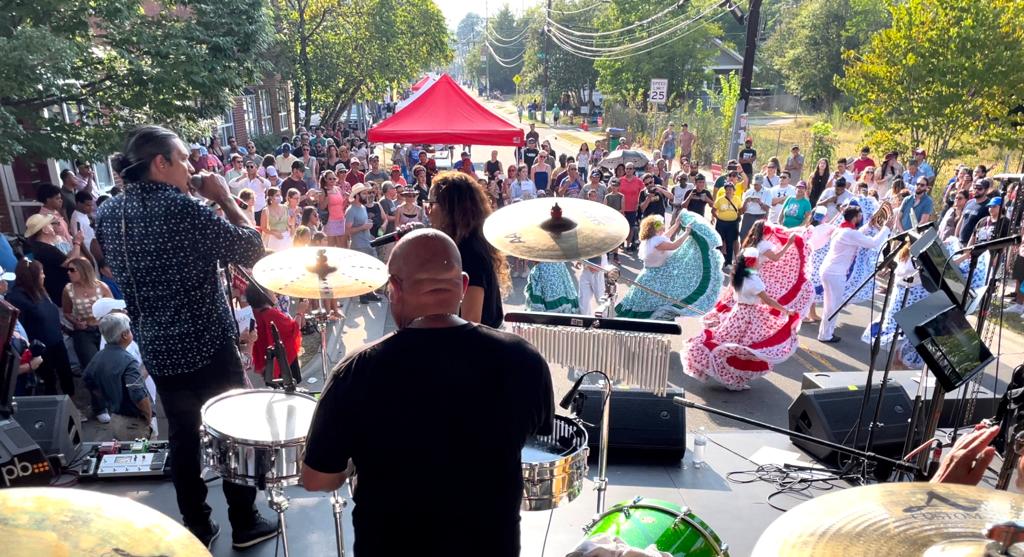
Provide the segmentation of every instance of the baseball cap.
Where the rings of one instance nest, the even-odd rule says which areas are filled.
[[[189,145],[190,150],[195,150],[197,151],[202,149],[202,146],[197,143],[193,143]]]
[[[1003,202],[1003,201],[1002,197],[994,197],[988,202],[986,206],[989,207],[998,206],[1002,206]],[[9,280],[11,279],[7,279],[5,280]]]
[[[393,172],[400,172],[401,170],[400,166],[398,165],[393,165],[390,167],[390,171]]]
[[[286,142],[279,147],[282,149],[291,151],[293,148],[291,144]]]
[[[15,274],[9,271],[5,271],[1,266],[0,269],[0,279],[7,281],[11,281],[15,280]]]
[[[268,166],[270,167],[266,167],[266,171],[265,171],[267,176],[278,176],[278,173],[276,167],[272,166]]]
[[[112,298],[103,297],[96,300],[92,306],[92,312],[95,319],[100,319],[105,316],[116,310],[126,310],[126,302],[123,300],[119,300]]]
[[[594,169],[590,172],[590,176],[596,176],[600,177],[602,174],[600,170],[598,169]]]

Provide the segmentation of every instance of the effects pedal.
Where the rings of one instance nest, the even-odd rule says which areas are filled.
[[[103,455],[96,469],[96,477],[101,478],[112,478],[146,476],[162,476],[164,472],[164,466],[166,459],[167,451],[157,451],[159,452],[111,454]]]

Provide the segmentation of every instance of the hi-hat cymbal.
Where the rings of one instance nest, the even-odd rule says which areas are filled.
[[[127,498],[78,489],[42,487],[38,488],[15,488],[0,490],[0,537],[3,541],[3,555],[10,557],[132,555],[158,555],[172,557],[210,557],[210,553],[198,539],[173,519],[149,507]]]
[[[388,274],[385,264],[373,256],[356,251],[333,247],[300,247],[280,251],[267,256],[257,262],[253,268],[253,276],[260,285],[276,293],[299,298],[318,299],[346,298],[368,293],[387,283]]]
[[[514,203],[496,211],[486,219],[483,229],[484,236],[496,249],[512,256],[530,260],[555,262],[585,259],[598,256],[613,250],[625,240],[629,232],[629,226],[624,216],[616,210],[603,204],[587,200],[571,198],[541,198]]]
[[[852,488],[824,495],[798,505],[774,521],[759,539],[753,553],[754,557],[827,557],[831,556],[858,557],[940,555],[983,556],[988,542],[984,532],[991,524],[1020,519],[1024,514],[1024,496],[1008,492],[970,486],[918,482],[881,484]]]

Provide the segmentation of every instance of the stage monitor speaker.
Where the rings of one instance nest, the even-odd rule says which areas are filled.
[[[65,395],[15,397],[16,411],[13,417],[42,449],[46,455],[59,457],[62,463],[66,464],[74,458],[82,445],[81,420],[79,412],[69,397]]]
[[[850,389],[857,388],[861,394],[867,376],[866,372],[815,372],[803,374],[802,389],[810,389],[844,387]],[[994,398],[993,392],[980,385],[971,416],[965,416],[960,425],[969,425],[978,423],[983,419],[994,417],[1000,399]],[[895,370],[890,372],[890,382],[901,385],[907,393],[908,398],[912,401],[918,392],[920,372],[913,370]],[[963,389],[957,389],[945,396],[939,427],[953,427],[954,413],[958,401],[962,400]],[[928,388],[923,391],[922,404],[929,405],[934,391],[935,380],[929,376]],[[874,374],[874,388],[880,385],[881,371]],[[970,407],[969,399],[974,387],[970,386],[968,390],[968,400],[964,402]]]
[[[686,442],[685,409],[672,402],[673,397],[684,395],[681,388],[669,388],[665,396],[658,396],[651,393],[626,389],[613,389],[610,405],[609,434],[609,452],[632,451],[649,451],[667,459],[681,460],[685,452]],[[582,385],[579,391],[585,398],[580,416],[587,424],[586,428],[588,433],[591,456],[596,457],[599,449],[602,403],[605,393],[602,387],[595,385]]]
[[[788,415],[790,430],[851,447],[859,409],[864,394],[862,390],[852,390],[846,387],[802,391],[790,406]],[[912,404],[903,387],[889,382],[885,387],[879,419],[881,425],[875,430],[872,452],[894,458],[899,458],[909,426],[912,410]],[[835,464],[837,455],[832,449],[791,437],[792,443],[806,452],[824,462]],[[866,444],[868,425],[871,421],[880,390],[874,388],[864,410],[857,449],[863,449]]]
[[[48,486],[54,477],[55,473],[42,449],[23,429],[18,423],[10,419],[0,420],[0,488],[35,486]]]

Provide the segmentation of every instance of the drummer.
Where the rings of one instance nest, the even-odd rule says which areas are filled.
[[[350,460],[359,474],[353,515],[356,554],[362,557],[403,553],[410,543],[442,547],[444,556],[515,556],[519,554],[519,510],[523,488],[520,453],[528,437],[552,433],[554,408],[550,371],[542,356],[521,338],[461,319],[457,314],[469,283],[456,243],[439,230],[423,229],[409,233],[396,244],[389,261],[390,308],[399,332],[357,352],[338,365],[322,395],[308,435],[302,478],[307,491],[331,491],[341,486],[349,475]],[[409,508],[395,501],[421,501],[425,510],[410,521]],[[397,524],[402,524],[402,537],[394,536]]]

